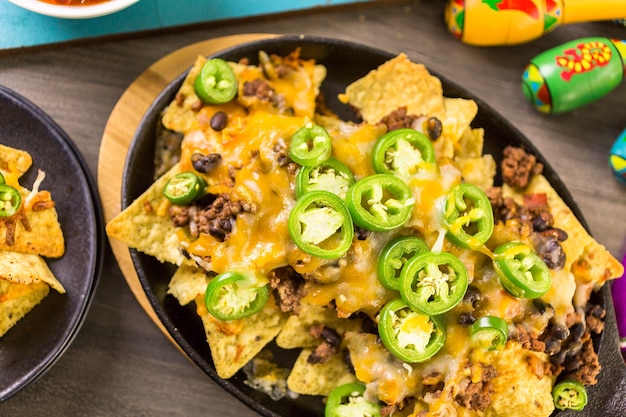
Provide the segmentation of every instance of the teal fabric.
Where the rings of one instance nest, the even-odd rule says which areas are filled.
[[[109,35],[121,34],[221,20],[264,15],[290,11],[303,10],[315,7],[339,5],[349,3],[364,2],[369,0],[198,0],[142,0],[126,9],[111,15],[87,19],[63,19],[40,15],[21,8],[5,0],[0,0],[0,50],[44,45]]]

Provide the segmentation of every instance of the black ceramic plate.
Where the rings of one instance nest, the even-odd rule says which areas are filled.
[[[192,307],[180,307],[175,299],[165,293],[174,268],[162,264],[148,256],[131,251],[134,264],[146,295],[160,320],[182,350],[203,370],[232,394],[263,416],[323,416],[323,406],[320,398],[301,396],[296,399],[286,399],[275,401],[243,384],[246,376],[241,372],[229,380],[222,380],[216,375],[201,323]],[[257,62],[258,50],[284,55],[301,46],[302,57],[315,59],[327,67],[329,74],[321,89],[332,109],[344,119],[354,119],[355,115],[345,105],[341,105],[335,98],[350,83],[391,58],[392,54],[353,43],[329,39],[297,36],[263,40],[235,47],[215,55],[230,60],[238,60],[243,57],[249,58],[251,62]],[[598,385],[590,389],[590,404],[579,416],[626,415],[626,399],[622,399],[620,392],[626,392],[626,371],[619,355],[615,319],[608,286],[593,297],[608,310],[606,331],[596,342],[600,348],[600,356],[603,368]],[[131,145],[124,172],[122,204],[125,208],[152,183],[155,134],[160,113],[172,99],[183,81],[185,74],[181,74],[157,98],[144,117]],[[442,79],[445,96],[471,98],[478,102],[479,112],[472,125],[484,128],[486,137],[485,152],[490,153],[498,160],[507,145],[521,146],[537,156],[545,166],[544,173],[556,190],[584,224],[583,216],[558,176],[528,139],[483,102],[449,81]],[[569,413],[559,413],[563,417]]]
[[[49,369],[71,343],[84,319],[97,283],[101,268],[104,243],[103,222],[97,193],[86,164],[73,143],[57,124],[39,108],[21,96],[6,87],[0,86],[0,143],[28,151],[33,159],[33,165],[19,183],[30,189],[37,175],[37,169],[42,169],[46,175],[42,188],[50,191],[55,202],[66,243],[66,251],[64,257],[46,260],[50,268],[66,290],[67,294],[60,294],[52,289],[48,296],[0,339],[0,402],[8,398],[33,381]]]

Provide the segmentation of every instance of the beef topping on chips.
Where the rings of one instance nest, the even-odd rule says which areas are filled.
[[[269,275],[270,285],[273,291],[280,310],[286,313],[299,314],[301,308],[300,301],[304,294],[304,278],[299,274],[290,266],[286,266],[272,270]]]
[[[537,161],[535,156],[526,152],[523,148],[508,146],[503,150],[502,173],[503,181],[511,187],[522,188],[526,187],[532,177],[541,173],[544,165]]]

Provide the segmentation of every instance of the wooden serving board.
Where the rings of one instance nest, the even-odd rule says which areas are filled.
[[[209,55],[238,44],[275,36],[266,34],[241,34],[206,40],[186,46],[164,57],[153,64],[131,83],[113,109],[105,127],[99,152],[98,169],[98,186],[106,224],[120,212],[123,171],[125,163],[125,158],[136,130],[145,112],[161,91],[174,79],[192,65],[198,55]],[[117,239],[109,238],[112,250],[127,283],[140,305],[163,333],[173,340],[158,318],[147,298],[134,268],[128,247]]]

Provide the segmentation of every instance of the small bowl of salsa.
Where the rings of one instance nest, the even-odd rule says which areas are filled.
[[[92,18],[107,15],[125,9],[140,0],[7,0],[12,3],[27,10],[44,15],[62,18],[75,19]]]

